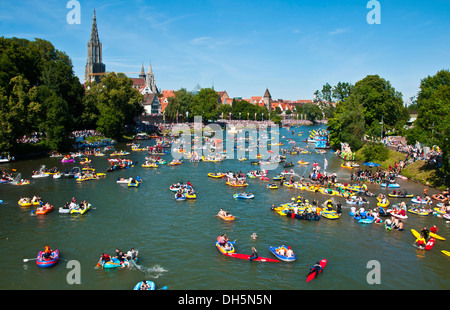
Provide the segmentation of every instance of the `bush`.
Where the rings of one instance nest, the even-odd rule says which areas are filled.
[[[389,155],[389,151],[383,144],[379,143],[369,143],[371,144],[366,144],[361,151],[363,159],[366,162],[376,161],[383,162],[387,160]]]

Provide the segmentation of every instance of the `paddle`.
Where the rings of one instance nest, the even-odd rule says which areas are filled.
[[[167,286],[164,286],[158,289],[156,290],[166,290],[167,288]]]
[[[27,262],[31,260],[35,260],[38,258],[30,258],[28,259],[23,259],[23,262]]]

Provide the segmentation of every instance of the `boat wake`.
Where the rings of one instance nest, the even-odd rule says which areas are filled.
[[[152,278],[156,279],[157,278],[166,272],[168,272],[169,271],[165,269],[159,265],[156,265],[152,267],[148,267],[132,263],[129,268],[133,268],[143,272],[146,276],[148,278]]]

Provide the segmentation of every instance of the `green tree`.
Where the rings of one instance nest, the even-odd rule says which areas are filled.
[[[219,117],[218,104],[219,94],[210,88],[202,88],[196,96],[194,97],[192,107],[192,112],[194,116],[202,116],[203,121],[215,120]]]
[[[94,117],[90,112],[89,115],[85,115],[85,120],[91,117],[90,122],[96,118],[96,127],[101,133],[110,138],[119,139],[123,136],[125,129],[124,125],[133,124],[136,117],[143,113],[144,109],[142,105],[143,97],[136,89],[132,88],[132,80],[121,73],[116,74],[113,72],[105,75],[98,84],[94,82],[88,83],[88,89],[86,95],[85,106],[87,103],[94,104],[98,113],[98,117]],[[96,110],[91,107],[90,111]]]

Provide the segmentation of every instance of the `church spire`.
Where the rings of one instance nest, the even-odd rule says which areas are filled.
[[[152,71],[151,61],[149,61],[149,66],[148,73],[150,74],[154,73]]]
[[[147,78],[146,77],[145,71],[144,70],[144,66],[142,62],[141,71],[139,77],[143,79]]]
[[[95,10],[94,10],[92,26],[90,39],[87,45],[87,61],[85,69],[85,80],[88,81],[97,80],[95,81],[100,82],[100,76],[105,74],[105,66],[102,62],[102,44],[99,39],[98,32]]]
[[[94,8],[93,18],[90,41],[92,42],[99,43],[99,39],[97,26],[95,10]]]

